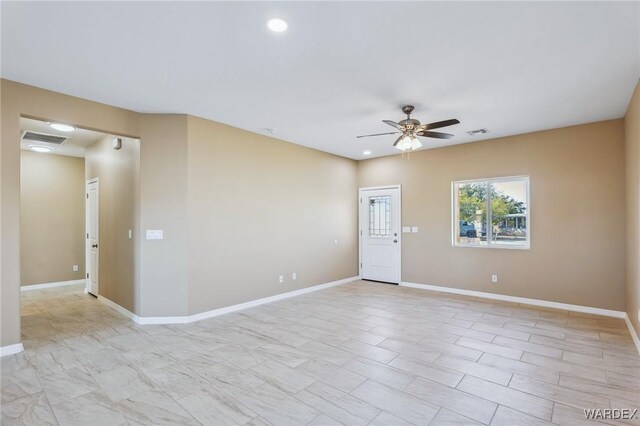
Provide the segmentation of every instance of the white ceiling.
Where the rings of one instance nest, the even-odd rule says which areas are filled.
[[[391,131],[381,119],[402,120],[399,107],[407,102],[416,105],[414,117],[426,122],[457,118],[463,123],[443,130],[456,134],[452,141],[423,140],[427,148],[622,117],[640,73],[640,2],[243,2],[8,2],[2,2],[2,77],[13,80],[141,112],[188,113],[260,133],[273,127],[277,138],[352,158],[363,158],[362,151],[369,148],[375,156],[394,154],[392,135],[356,141],[355,135]],[[272,33],[265,27],[266,20],[279,15],[290,22],[287,33]],[[489,135],[470,137],[465,131],[487,127]]]
[[[70,138],[61,145],[43,142],[37,142],[25,140],[21,140],[21,150],[30,150],[29,145],[35,145],[44,146],[52,148],[52,151],[48,153],[43,153],[43,155],[49,155],[53,154],[77,157],[85,157],[85,149],[105,137],[105,134],[89,130],[81,129],[77,129],[71,132],[64,132],[53,129],[48,123],[37,120],[21,117],[20,122],[21,130],[65,137]]]

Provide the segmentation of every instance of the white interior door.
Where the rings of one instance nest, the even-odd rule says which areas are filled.
[[[401,191],[399,186],[386,188],[360,189],[360,243],[361,275],[362,279],[386,282],[399,284],[401,279]]]
[[[86,198],[86,291],[98,297],[99,283],[99,182],[96,180],[87,181],[86,190],[87,195]]]

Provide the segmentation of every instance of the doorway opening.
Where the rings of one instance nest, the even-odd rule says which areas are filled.
[[[401,185],[391,185],[387,186],[360,188],[359,193],[359,245],[360,275],[361,279],[396,284],[400,284],[401,280]]]
[[[86,233],[85,238],[86,246],[85,244],[86,286],[86,290],[88,293],[98,297],[99,293],[99,207],[100,203],[99,190],[99,177],[86,180],[85,219],[85,225]]]
[[[103,132],[79,128],[71,125],[21,117],[20,204],[20,222],[21,308],[23,343],[28,346],[32,337],[44,335],[48,326],[51,340],[55,340],[55,330],[65,331],[65,327],[86,326],[87,318],[83,317],[83,306],[98,298],[109,299],[132,310],[135,303],[138,278],[137,255],[139,248],[139,187],[140,141]]]

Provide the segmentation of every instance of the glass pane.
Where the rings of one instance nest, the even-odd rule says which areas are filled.
[[[527,211],[527,185],[525,180],[515,180],[513,181],[495,182],[490,184],[491,190],[491,208],[492,242],[499,244],[518,245],[526,245],[528,236]]]
[[[487,182],[474,182],[472,183],[463,183],[455,185],[456,204],[457,208],[455,226],[455,241],[457,244],[470,245],[487,245],[486,223],[487,215]]]
[[[385,195],[383,196],[369,196],[369,236],[376,238],[390,237],[390,211],[391,195]]]

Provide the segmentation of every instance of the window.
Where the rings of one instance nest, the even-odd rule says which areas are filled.
[[[457,246],[506,248],[529,248],[530,241],[529,222],[529,177],[509,177],[478,180],[452,182],[453,214],[453,244]]]
[[[384,195],[382,196],[369,196],[369,236],[376,238],[390,237],[390,211],[391,195]]]

